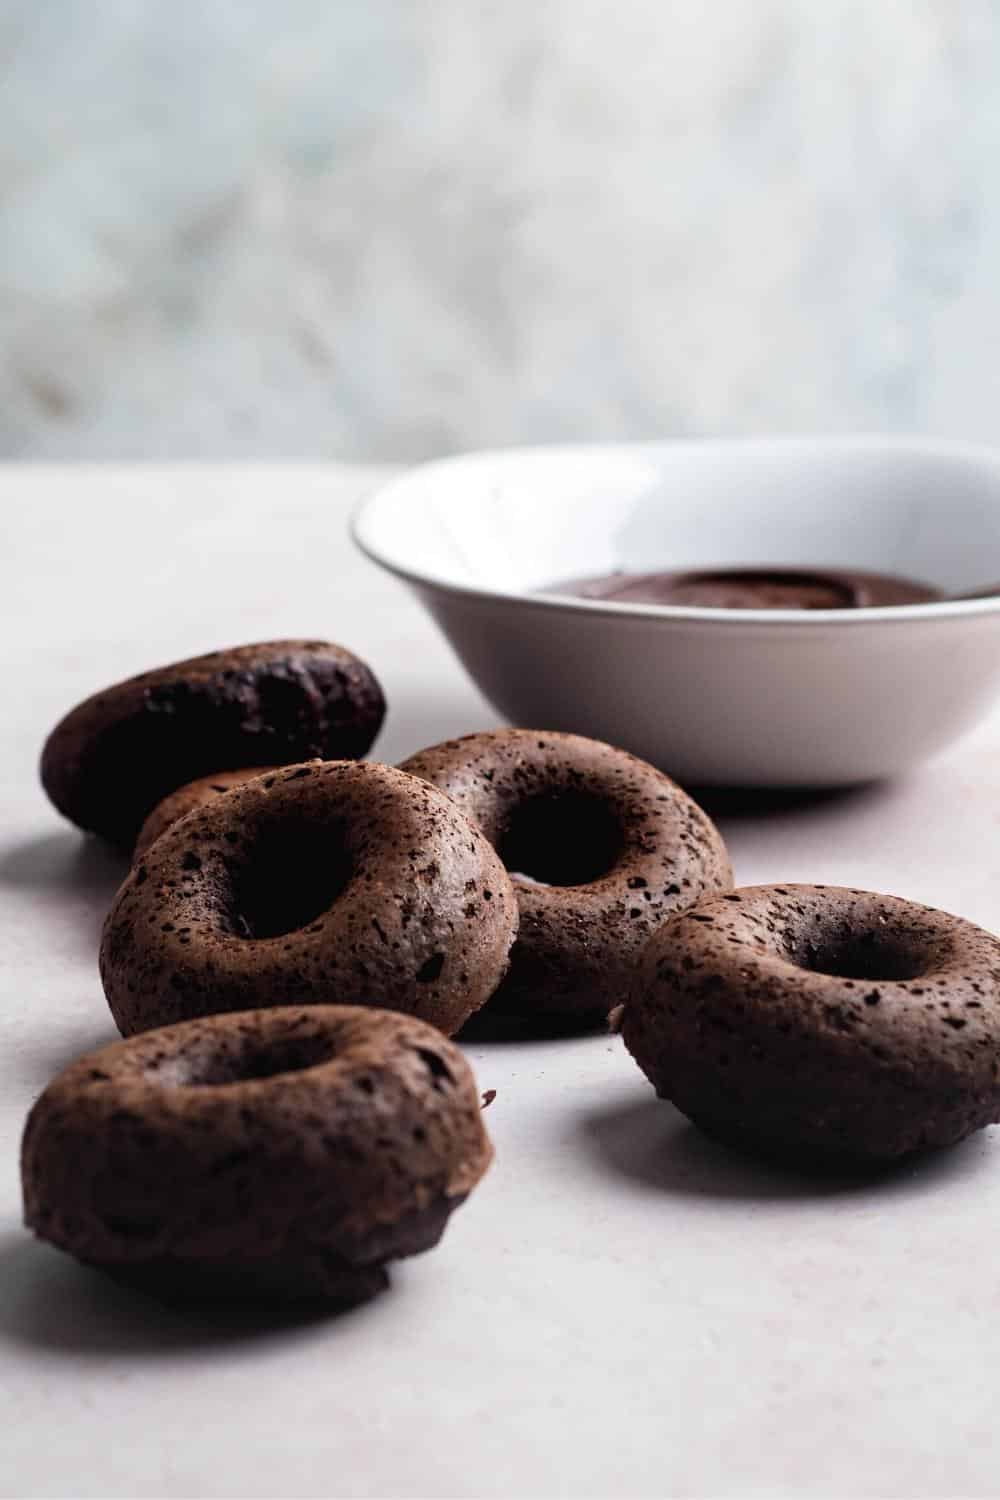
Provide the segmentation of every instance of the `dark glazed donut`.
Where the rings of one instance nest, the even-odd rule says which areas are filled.
[[[272,767],[257,766],[231,771],[222,771],[190,782],[171,793],[156,805],[144,822],[136,839],[133,854],[133,863],[138,861],[155,841],[169,826],[187,813],[214,801],[217,796],[259,776],[268,774]]]
[[[385,707],[381,688],[368,666],[342,647],[319,641],[282,641],[237,647],[176,663],[117,684],[77,705],[52,731],[41,754],[41,781],[51,801],[70,821],[129,849],[147,815],[166,795],[194,779],[217,772],[302,762],[312,757],[347,759],[365,755],[381,725]]]
[[[235,788],[175,823],[153,844],[122,885],[106,921],[101,949],[101,975],[113,1016],[124,1035],[200,1015],[265,1007],[287,1002],[357,1004],[407,1011],[452,1033],[494,992],[504,973],[517,924],[517,903],[502,864],[489,844],[445,795],[394,768],[367,762],[314,762],[279,770]]]
[[[791,885],[751,887],[703,903],[664,926],[647,946],[622,1025],[625,1043],[657,1091],[711,1134],[785,1154],[885,1162],[921,1148],[946,1146],[1000,1118],[1000,941],[967,921],[895,897],[834,887]]]
[[[471,735],[421,751],[401,766],[445,791],[487,836],[514,877],[521,923],[508,976],[492,1006],[527,1015],[568,1017],[583,1023],[601,1021],[626,992],[630,973],[647,938],[667,916],[692,904],[706,893],[732,888],[732,874],[722,839],[711,821],[680,788],[656,768],[604,743],[572,735],[513,729]]]
[[[385,1262],[429,1249],[491,1162],[492,1149],[482,1125],[475,1081],[460,1051],[431,1027],[394,1013],[341,1007],[285,1007],[191,1021],[103,1048],[73,1063],[52,1081],[30,1112],[21,1148],[25,1222],[40,1237],[83,1260],[155,1289],[216,1297],[259,1295],[356,1301],[386,1286]]]

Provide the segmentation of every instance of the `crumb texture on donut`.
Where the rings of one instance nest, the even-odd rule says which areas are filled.
[[[707,895],[732,887],[732,872],[722,838],[710,819],[671,779],[652,766],[613,746],[574,735],[514,729],[471,735],[426,749],[406,760],[402,768],[444,790],[485,833],[513,875],[520,912],[520,928],[508,976],[491,1006],[525,1015],[574,1018],[584,1023],[598,1023],[626,994],[635,963],[648,938],[665,918]]]
[[[159,802],[145,820],[137,836],[133,852],[133,862],[140,859],[161,834],[182,816],[213,801],[218,796],[261,775],[267,774],[273,767],[255,766],[235,770],[218,772],[185,784]]]
[[[314,762],[273,771],[215,798],[168,828],[137,863],[115,899],[104,928],[100,961],[102,980],[115,1021],[125,1035],[199,1015],[277,1005],[291,996],[304,1003],[370,1005],[410,1012],[452,1033],[492,995],[504,975],[518,920],[516,899],[503,865],[487,840],[443,793],[394,768],[366,762]]]
[[[354,1300],[385,1285],[385,1262],[433,1247],[451,1214],[481,1178],[492,1158],[474,1078],[460,1051],[432,1027],[395,1013],[337,1007],[292,1007],[200,1019],[109,1046],[76,1061],[53,1080],[32,1109],[24,1133],[21,1160],[25,1222],[36,1234],[79,1258],[160,1290],[239,1296],[269,1294]]]
[[[1000,941],[962,919],[891,896],[834,887],[789,885],[744,888],[704,902],[667,924],[648,944],[621,1025],[627,1046],[658,1092],[712,1134],[787,1155],[810,1154],[848,1160],[888,1161],[921,1149],[949,1145],[1000,1117]]]
[[[78,705],[52,731],[42,751],[41,776],[44,788],[57,809],[78,826],[130,849],[145,818],[165,796],[193,780],[219,772],[300,762],[310,758],[356,758],[365,754],[382,724],[385,706],[380,685],[365,663],[341,646],[321,641],[289,640],[240,646],[169,665],[109,687]]]

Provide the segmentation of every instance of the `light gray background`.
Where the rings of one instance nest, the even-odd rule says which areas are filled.
[[[1000,6],[990,0],[451,0],[0,0],[0,453],[22,457],[322,456],[411,458],[468,446],[564,438],[857,428],[916,429],[992,440],[1000,340]]]

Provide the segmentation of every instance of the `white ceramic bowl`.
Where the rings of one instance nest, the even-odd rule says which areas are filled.
[[[394,480],[366,501],[355,518],[355,539],[371,558],[409,583],[431,612],[482,691],[505,717],[519,725],[579,732],[627,747],[690,784],[773,786],[846,784],[892,773],[933,754],[983,717],[1000,689],[1000,598],[842,611],[739,611],[625,604],[539,596],[535,590],[563,579],[610,572],[764,565],[867,569],[908,576],[958,593],[1000,581],[1000,458],[993,452],[928,441],[851,438],[658,443],[478,453],[429,464]]]

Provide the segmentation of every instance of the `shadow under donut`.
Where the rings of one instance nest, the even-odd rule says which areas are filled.
[[[881,1197],[918,1195],[939,1185],[943,1179],[965,1176],[986,1167],[989,1149],[981,1131],[953,1148],[909,1156],[889,1165],[867,1166],[762,1154],[708,1136],[671,1105],[650,1095],[596,1108],[583,1115],[577,1127],[577,1141],[599,1170],[629,1178],[645,1187],[680,1196],[767,1201],[820,1198],[877,1191]]]
[[[215,1300],[184,1295],[180,1287],[134,1287],[33,1240],[26,1232],[0,1235],[0,1283],[5,1288],[0,1304],[0,1334],[11,1342],[66,1354],[87,1353],[112,1357],[182,1355],[205,1347],[250,1342],[341,1323],[377,1304],[378,1298],[336,1304],[323,1301]]]
[[[114,896],[129,870],[129,860],[124,854],[98,839],[66,829],[35,837],[0,849],[0,886],[49,897],[53,904],[74,912],[89,935],[98,936]]]
[[[606,1037],[608,1030],[606,1021],[566,1016],[540,1014],[532,1015],[507,1010],[490,1000],[466,1021],[454,1039],[462,1044],[476,1044],[557,1041],[589,1036]]]

